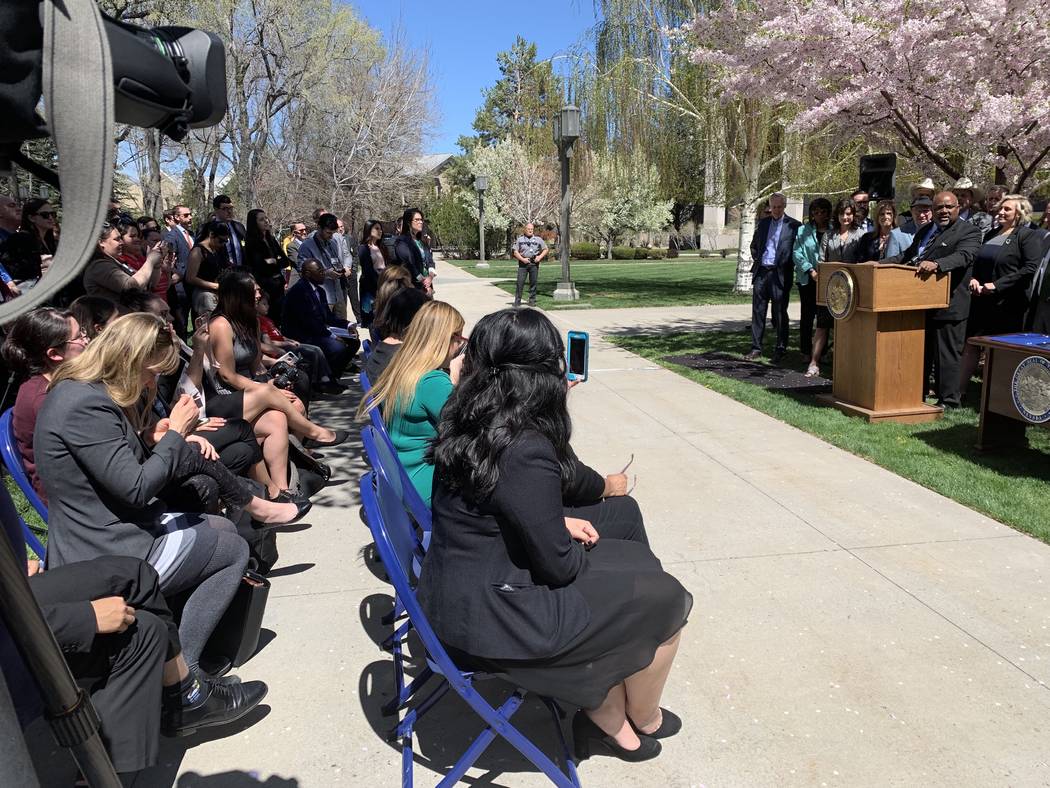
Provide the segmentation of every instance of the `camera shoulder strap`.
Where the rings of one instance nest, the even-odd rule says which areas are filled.
[[[61,242],[48,272],[33,289],[22,296],[0,306],[0,323],[7,323],[51,299],[80,272],[94,252],[100,227],[105,218],[112,187],[114,160],[114,95],[112,69],[108,41],[97,4],[80,0],[45,0],[43,7],[44,46],[43,53],[43,95],[49,130],[58,152],[63,214]]]

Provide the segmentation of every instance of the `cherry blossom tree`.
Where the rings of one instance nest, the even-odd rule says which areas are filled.
[[[717,10],[702,11],[680,29],[694,63],[712,67],[726,100],[744,97],[776,103],[793,102],[799,109],[788,129],[805,133],[830,128],[847,137],[883,138],[920,164],[931,165],[953,179],[962,176],[965,161],[996,169],[996,179],[1015,191],[1037,187],[1050,162],[1050,16],[1018,0],[785,0],[775,3],[727,3]]]

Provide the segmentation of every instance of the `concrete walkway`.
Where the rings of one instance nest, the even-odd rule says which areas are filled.
[[[592,380],[571,392],[575,447],[582,459],[605,473],[621,467],[633,452],[637,489],[654,550],[695,596],[695,609],[664,699],[687,726],[653,763],[631,766],[600,757],[582,764],[581,779],[586,786],[1033,786],[1050,784],[1047,725],[1050,716],[1050,548],[966,508],[604,342],[595,340],[591,355]],[[389,589],[368,559],[369,536],[358,516],[357,480],[365,468],[357,446],[330,452],[338,482],[320,494],[310,529],[283,535],[265,622],[265,646],[239,673],[270,682],[270,697],[237,736],[165,742],[164,764],[137,785],[244,786],[255,777],[269,786],[398,786],[399,754],[380,734],[391,724],[375,711],[390,694],[390,659],[374,644],[385,635],[377,620],[389,607]],[[434,785],[479,726],[458,700],[447,696],[419,726],[417,785]],[[560,329],[583,328],[593,333],[694,323],[729,326],[741,307],[551,313]],[[506,294],[472,275],[443,265],[437,295],[461,308],[469,322],[506,304]],[[494,746],[468,778],[479,785],[532,786],[546,783],[507,747]],[[352,425],[350,402],[319,404],[318,419],[332,426]],[[529,706],[515,718],[543,744],[552,741],[540,710]]]

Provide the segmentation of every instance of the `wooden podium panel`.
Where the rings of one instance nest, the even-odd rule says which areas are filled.
[[[818,303],[827,306],[827,284],[833,272],[844,269],[852,279],[854,307],[851,313],[836,321],[833,384],[833,394],[819,398],[850,415],[861,416],[870,422],[887,421],[914,423],[934,420],[942,416],[942,409],[924,403],[923,381],[926,310],[946,307],[949,297],[949,277],[945,275],[919,280],[914,267],[898,265],[823,263],[818,266]]]

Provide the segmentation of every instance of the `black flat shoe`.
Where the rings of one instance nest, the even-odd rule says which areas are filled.
[[[628,716],[628,720],[633,730],[640,736],[647,736],[656,739],[662,739],[671,737],[680,732],[682,725],[682,721],[678,716],[666,709],[661,707],[661,712],[662,718],[661,723],[657,730],[649,733],[642,732]]]
[[[349,436],[349,432],[345,430],[335,430],[335,439],[330,442],[322,442],[309,438],[304,439],[302,442],[303,447],[307,449],[321,448],[325,448],[337,446],[345,442]]]
[[[261,531],[266,529],[289,525],[300,521],[311,509],[313,504],[309,501],[298,500],[288,501],[296,505],[297,514],[292,519],[281,522],[264,523],[252,519],[252,526],[255,531]]]
[[[639,734],[640,746],[633,750],[626,749],[617,744],[614,738],[608,735],[597,726],[584,711],[579,710],[572,722],[574,749],[577,762],[585,760],[593,755],[610,755],[626,762],[640,762],[652,759],[660,754],[662,747],[658,740],[646,735]]]

